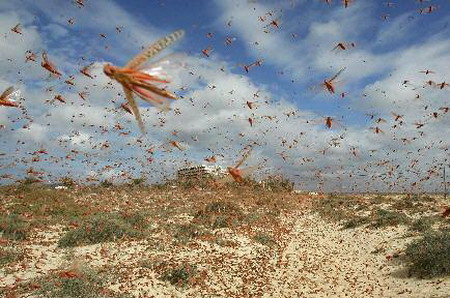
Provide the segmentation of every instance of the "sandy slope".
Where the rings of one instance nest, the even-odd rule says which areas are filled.
[[[299,218],[292,232],[291,240],[281,257],[280,264],[272,275],[270,289],[263,297],[450,297],[450,279],[419,280],[412,278],[406,278],[406,274],[401,267],[395,264],[395,259],[389,260],[385,257],[399,250],[406,243],[406,239],[402,239],[405,228],[399,227],[380,230],[366,230],[362,228],[347,230],[340,230],[338,226],[325,222],[317,215],[310,213]],[[370,253],[378,249],[386,249],[386,253]]]

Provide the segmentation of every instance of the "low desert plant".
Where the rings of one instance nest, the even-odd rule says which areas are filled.
[[[234,226],[238,225],[242,222],[244,218],[244,214],[238,206],[229,202],[217,201],[207,204],[204,209],[200,210],[195,214],[194,219],[194,223],[198,223],[204,225],[205,227],[214,229]]]
[[[6,248],[0,247],[0,268],[7,264],[23,259],[24,257],[23,251],[18,249]]]
[[[423,217],[419,219],[418,219],[411,223],[410,227],[409,228],[410,231],[421,232],[425,232],[431,229],[433,224],[438,220],[436,217]]]
[[[195,224],[190,223],[188,224],[184,224],[176,226],[174,236],[174,238],[183,243],[185,243],[192,239],[193,239],[201,235],[205,234],[205,233],[204,229],[200,226]]]
[[[380,228],[390,226],[396,226],[402,224],[408,224],[410,221],[409,217],[406,214],[398,212],[391,211],[383,209],[377,209],[373,215],[373,219],[371,224],[370,226],[374,228]]]
[[[271,236],[265,233],[257,233],[252,239],[257,242],[264,245],[269,246],[271,246],[275,244],[275,242]]]
[[[29,227],[29,223],[21,216],[17,214],[10,214],[6,216],[0,216],[0,231],[3,235],[3,237],[13,240],[22,240],[26,239],[28,232]]]
[[[355,217],[350,219],[343,223],[343,229],[350,229],[358,227],[362,225],[364,225],[370,222],[370,217],[356,216]]]
[[[103,242],[113,241],[116,239],[121,238],[126,236],[131,237],[137,237],[143,234],[142,232],[134,227],[132,223],[128,222],[122,217],[114,213],[110,214],[104,213],[96,215],[84,220],[79,227],[66,233],[59,241],[58,245],[61,247],[71,247],[85,245],[95,244]]]
[[[407,246],[406,251],[406,255],[409,265],[410,272],[417,275],[422,278],[428,278],[438,276],[443,276],[450,275],[450,230],[446,230],[434,232],[429,230],[424,234],[423,238],[414,241]]]
[[[160,280],[168,281],[170,284],[183,287],[187,285],[191,279],[195,276],[196,272],[196,267],[188,264],[183,264],[175,268],[169,269],[164,272],[160,278],[162,279]]]

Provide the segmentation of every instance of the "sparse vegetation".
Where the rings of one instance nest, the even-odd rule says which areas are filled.
[[[410,231],[421,232],[425,232],[431,230],[432,226],[438,219],[435,217],[422,217],[412,222],[409,228]]]
[[[410,272],[415,275],[417,275],[422,278],[428,278],[438,276],[450,275],[450,230],[445,230],[441,231],[427,231],[421,239],[414,241],[407,246],[406,250],[406,254],[409,265]]]
[[[0,268],[10,263],[23,259],[24,255],[23,256],[23,251],[20,249],[6,248],[0,247]]]
[[[105,188],[109,188],[114,186],[113,182],[110,181],[110,180],[104,179],[106,180],[102,180],[99,185],[100,186]]]
[[[174,238],[183,243],[189,242],[188,241],[206,233],[202,227],[199,225],[190,223],[188,224],[177,225],[175,231]]]
[[[356,198],[348,196],[341,196],[331,195],[322,199],[314,201],[314,209],[323,217],[329,220],[335,221],[339,221],[352,219],[355,215],[353,209],[358,203]]]
[[[69,247],[94,244],[104,242],[113,241],[122,238],[126,236],[131,237],[138,237],[142,235],[143,227],[137,228],[137,224],[142,224],[142,218],[136,217],[124,217],[114,213],[103,213],[91,217],[84,220],[79,227],[66,233],[59,241],[58,245],[61,247]]]
[[[275,244],[275,242],[271,236],[265,233],[257,233],[253,238],[253,240],[259,243],[270,247],[271,246]]]
[[[229,227],[241,224],[241,223],[244,218],[244,214],[240,208],[236,205],[229,202],[218,201],[207,204],[204,209],[198,211],[195,216],[193,222],[201,224],[209,228],[215,229]]]
[[[294,188],[294,183],[292,182],[288,179],[282,176],[270,176],[268,177],[262,181],[262,183],[268,190],[273,191],[292,191]]]
[[[377,209],[374,213],[372,217],[372,221],[370,225],[371,227],[378,228],[390,226],[394,226],[402,224],[407,224],[411,221],[410,220],[406,214],[399,212],[391,211],[383,209]]]
[[[0,216],[0,231],[4,237],[13,240],[22,240],[26,239],[28,233],[29,227],[29,223],[21,216],[15,213],[4,216]]]
[[[170,284],[178,286],[183,287],[187,286],[190,280],[195,276],[196,272],[196,267],[188,264],[183,264],[179,266],[178,267],[166,270],[161,276],[161,280],[168,281]]]
[[[358,227],[362,225],[368,224],[370,221],[370,217],[356,216],[355,217],[348,220],[344,223],[343,224],[343,229],[349,229]]]
[[[62,271],[33,281],[32,284],[36,289],[35,293],[41,297],[56,298],[62,297],[73,298],[83,297],[90,298],[122,297],[126,297],[127,296],[119,295],[106,289],[105,285],[109,277],[96,272],[91,269],[84,268],[81,270],[72,270]]]

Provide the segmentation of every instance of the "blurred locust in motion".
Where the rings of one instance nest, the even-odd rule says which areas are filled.
[[[152,44],[132,59],[122,68],[108,64],[105,65],[103,70],[106,75],[120,83],[122,86],[130,107],[135,117],[142,132],[144,132],[144,125],[136,103],[133,97],[133,93],[146,101],[162,109],[168,109],[168,99],[176,99],[177,97],[172,93],[155,85],[155,83],[169,83],[169,81],[159,77],[157,73],[161,71],[161,68],[144,67],[146,61],[157,54],[170,45],[184,36],[184,30],[178,30]]]

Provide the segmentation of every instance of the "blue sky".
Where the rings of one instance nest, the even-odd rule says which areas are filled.
[[[450,82],[450,21],[448,1],[390,1],[354,1],[347,9],[337,0],[329,5],[322,1],[144,1],[85,0],[85,7],[78,7],[74,1],[24,1],[0,2],[0,25],[2,36],[0,43],[0,86],[2,91],[11,85],[20,90],[22,110],[0,106],[2,184],[23,177],[30,168],[43,174],[43,180],[55,180],[64,175],[122,181],[128,177],[144,175],[154,182],[172,176],[178,167],[205,162],[206,157],[217,154],[219,166],[233,165],[247,145],[252,145],[254,150],[246,165],[260,167],[253,175],[260,177],[271,174],[282,174],[296,181],[298,188],[351,191],[380,190],[436,190],[441,188],[440,170],[443,164],[448,164],[448,126],[449,89],[425,84],[429,79],[437,83]],[[105,63],[122,66],[145,46],[179,28],[186,30],[185,38],[154,59],[178,52],[170,61],[176,66],[167,70],[172,79],[169,88],[184,97],[172,104],[172,111],[165,114],[139,100],[148,133],[142,136],[132,116],[123,112],[119,105],[125,101],[119,85],[109,80],[101,70]],[[43,50],[64,74],[61,79],[50,78],[40,65]],[[336,80],[336,94],[329,94],[320,84],[343,68],[347,68]],[[92,70],[95,80],[80,75],[79,69],[93,62]],[[262,59],[262,64],[246,73],[242,66]],[[37,54],[36,62],[24,62],[27,49]],[[354,45],[343,51],[332,50],[340,42]],[[325,126],[325,117],[332,117],[336,124],[330,129]],[[170,141],[178,141],[186,149],[181,151],[169,145]],[[9,30],[19,22],[23,31],[21,35]],[[419,13],[419,9],[431,6],[438,8],[430,13]],[[65,104],[52,100],[58,94],[67,99]],[[203,56],[202,49],[212,47],[211,57]],[[89,92],[87,101],[80,100],[78,92]],[[257,108],[249,110],[246,101],[254,101]],[[74,87],[63,82],[73,75]],[[32,154],[42,148],[48,150],[46,154]],[[428,69],[435,72],[427,75],[419,72]],[[229,45],[224,42],[227,36],[234,41]],[[393,113],[403,116],[395,122]],[[280,28],[270,25],[275,20]],[[426,124],[418,129],[416,123]],[[248,118],[254,119],[251,127]],[[376,133],[377,126],[383,133]]]

